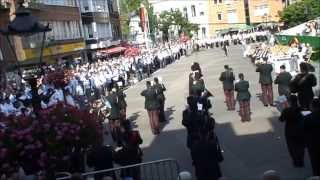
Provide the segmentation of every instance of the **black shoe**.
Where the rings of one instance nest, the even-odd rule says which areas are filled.
[[[268,107],[268,105],[266,104],[263,106]]]

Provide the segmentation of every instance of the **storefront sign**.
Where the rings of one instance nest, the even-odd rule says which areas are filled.
[[[52,46],[45,48],[43,53],[44,57],[49,56],[61,54],[68,53],[85,49],[85,43],[83,42],[79,42],[75,43],[65,44]],[[40,58],[39,57],[40,53],[40,49],[38,48],[34,49],[25,49],[25,59],[21,60],[24,61],[30,59]]]

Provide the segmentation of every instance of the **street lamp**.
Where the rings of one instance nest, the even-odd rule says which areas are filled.
[[[24,6],[24,2],[25,1],[21,0],[18,2],[19,6],[15,13],[15,17],[5,28],[1,29],[0,28],[0,33],[6,37],[8,43],[10,48],[14,55],[15,60],[17,69],[21,74],[21,66],[14,46],[10,40],[10,37],[18,36],[19,37],[27,37],[35,34],[42,33],[43,33],[42,38],[40,54],[39,61],[39,68],[41,71],[41,67],[43,59],[43,52],[45,43],[46,35],[47,32],[51,31],[48,24],[45,26],[41,24],[37,21],[37,18],[31,15],[30,11],[25,8]]]

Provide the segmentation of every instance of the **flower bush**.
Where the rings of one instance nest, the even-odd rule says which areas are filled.
[[[11,116],[5,119],[0,120],[1,125],[0,128],[0,175],[4,174],[8,175],[14,172],[16,172],[19,167],[23,167],[24,171],[28,174],[33,174],[41,170],[45,171],[49,169],[62,170],[67,170],[60,166],[63,164],[63,160],[68,160],[75,149],[86,149],[90,146],[102,142],[102,124],[95,114],[90,112],[89,110],[82,110],[63,104],[59,104],[54,107],[49,109],[43,110],[36,116],[21,116],[17,117]]]

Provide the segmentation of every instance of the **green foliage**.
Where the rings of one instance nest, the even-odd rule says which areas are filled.
[[[280,12],[281,21],[283,21],[287,26],[292,27],[307,21],[320,17],[320,1],[318,0],[303,0],[288,6],[289,7],[285,8],[283,12]]]
[[[129,37],[130,31],[129,25],[131,20],[131,17],[135,15],[139,15],[139,13],[141,2],[145,6],[148,12],[148,15],[150,30],[151,33],[155,32],[155,29],[157,24],[152,5],[150,4],[148,0],[119,0],[120,8],[120,21],[122,33],[123,38],[126,39]]]
[[[191,37],[192,37],[192,32],[194,31],[198,31],[199,29],[198,25],[190,23],[186,17],[184,17],[182,13],[178,10],[170,11],[165,11],[160,14],[158,22],[159,26],[158,25],[159,30],[163,32],[163,38],[164,40],[168,40],[170,26],[175,25],[178,27],[178,31],[179,33],[183,32],[187,34]]]

